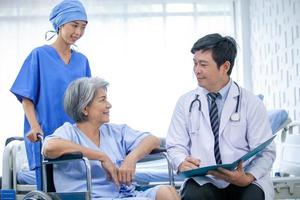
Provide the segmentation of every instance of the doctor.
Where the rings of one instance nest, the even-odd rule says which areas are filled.
[[[230,78],[235,59],[237,52],[237,45],[234,39],[228,36],[224,37],[218,34],[209,34],[199,39],[193,46],[191,51],[194,55],[193,59],[194,63],[194,72],[198,82],[198,87],[180,97],[178,101],[173,114],[166,141],[168,153],[172,161],[174,169],[178,172],[193,169],[210,165],[230,163],[236,160],[268,139],[271,138],[272,134],[265,107],[260,99],[248,91],[242,88]],[[209,171],[209,175],[187,179],[182,187],[181,194],[183,200],[219,199],[274,199],[273,186],[268,174],[276,156],[274,143],[273,143],[263,150],[261,154],[243,163],[241,162],[235,170],[231,171],[221,168],[216,171]]]

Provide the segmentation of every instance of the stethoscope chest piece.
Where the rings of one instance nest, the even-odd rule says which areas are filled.
[[[232,122],[233,121],[239,121],[240,119],[239,113],[237,112],[236,112],[232,114],[230,118]]]

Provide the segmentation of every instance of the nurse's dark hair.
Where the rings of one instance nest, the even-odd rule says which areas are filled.
[[[237,44],[234,38],[227,36],[222,37],[220,34],[216,33],[212,34],[209,34],[201,38],[197,41],[194,44],[191,50],[191,51],[194,55],[196,51],[211,51],[212,53],[212,57],[216,63],[219,69],[221,65],[228,61],[230,62],[230,67],[227,73],[229,75],[231,74],[234,64],[237,53]]]
[[[104,79],[97,77],[85,77],[74,80],[70,83],[65,92],[64,99],[64,108],[66,113],[76,122],[82,122],[87,120],[87,116],[83,113],[84,109],[92,103],[94,99],[97,94],[98,89],[99,89],[103,88],[106,92],[107,91],[108,81],[107,83]]]

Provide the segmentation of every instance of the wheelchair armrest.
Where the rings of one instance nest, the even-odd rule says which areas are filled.
[[[50,164],[50,163],[54,163],[65,162],[73,160],[83,159],[83,154],[80,152],[70,152],[72,153],[67,153],[60,156],[61,157],[54,158],[50,158],[44,157],[44,162],[46,162]]]
[[[150,152],[150,155],[161,153],[166,152],[166,149],[161,147],[160,148],[154,149]]]
[[[141,162],[152,161],[166,158],[166,149],[162,148],[156,148],[158,149],[154,149],[147,155],[142,159],[138,162]]]
[[[44,157],[43,162],[43,177],[46,177],[47,170],[46,166],[50,164],[50,165],[53,164],[64,163],[72,161],[81,160],[84,162],[86,169],[87,190],[88,194],[87,199],[91,199],[91,181],[92,183],[91,174],[91,167],[88,158],[83,156],[82,152],[70,152],[72,153],[68,153],[64,154],[57,158],[51,159],[53,158],[50,158]],[[48,190],[47,181],[45,178],[43,181],[44,188],[43,189],[46,193]],[[54,169],[50,168],[51,172],[51,174],[53,173],[52,170]],[[52,174],[52,180],[53,178],[53,176]],[[53,180],[51,182],[52,182],[53,185]]]
[[[158,160],[165,159],[167,163],[168,166],[169,180],[170,185],[174,186],[175,184],[173,171],[171,161],[168,156],[167,153],[166,148],[162,147],[154,149],[146,156],[146,157],[139,161],[140,162],[145,162]]]

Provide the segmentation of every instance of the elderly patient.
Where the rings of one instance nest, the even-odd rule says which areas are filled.
[[[66,113],[77,123],[71,124],[67,122],[56,130],[53,134],[46,137],[43,146],[43,154],[48,157],[53,158],[59,157],[63,154],[73,152],[82,152],[85,157],[90,158],[92,174],[92,195],[93,199],[102,197],[115,199],[122,198],[130,199],[173,200],[179,199],[176,190],[170,186],[157,186],[142,192],[136,191],[133,183],[137,161],[141,159],[155,148],[159,148],[159,139],[151,134],[134,130],[126,125],[109,124],[109,111],[112,105],[108,102],[106,92],[108,83],[102,79],[97,77],[91,78],[81,78],[74,81],[67,88],[64,99],[64,106]],[[56,191],[83,191],[86,189],[84,164],[80,161],[76,162],[66,163],[54,166],[54,180]]]

